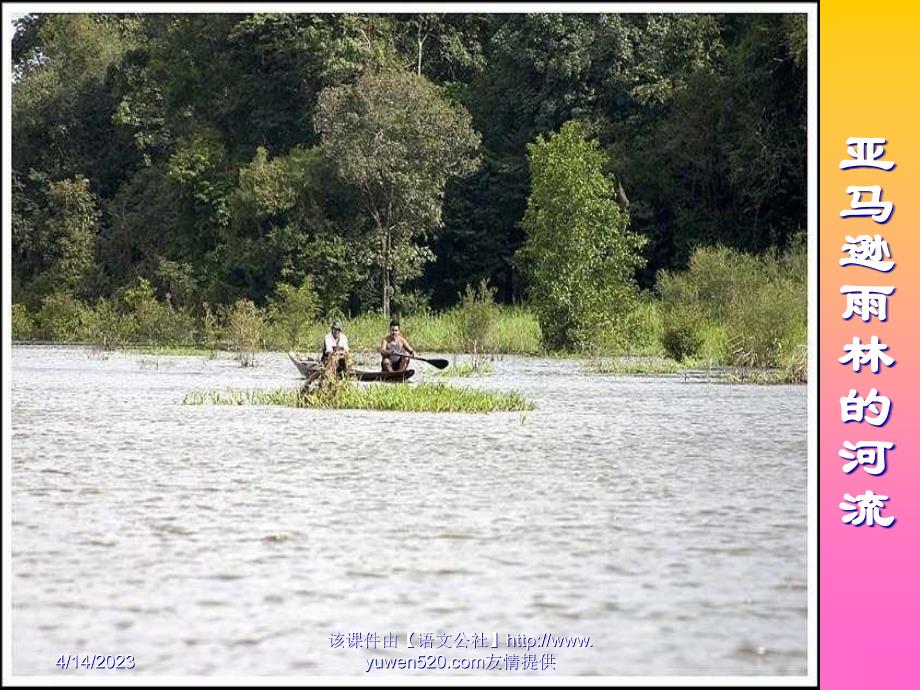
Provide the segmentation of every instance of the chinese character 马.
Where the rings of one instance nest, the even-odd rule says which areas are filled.
[[[871,217],[875,222],[883,224],[888,221],[894,209],[893,202],[881,200],[882,190],[881,186],[876,185],[872,186],[850,186],[846,188],[846,193],[852,195],[850,210],[840,210],[840,216],[845,218],[850,217]],[[862,200],[862,194],[871,194],[871,200]]]

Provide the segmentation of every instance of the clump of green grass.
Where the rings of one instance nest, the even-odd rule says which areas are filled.
[[[456,412],[471,413],[527,411],[534,409],[534,404],[517,392],[501,392],[452,387],[444,384],[420,384],[416,386],[385,384],[361,386],[348,382],[339,385],[308,390],[302,389],[248,390],[230,389],[223,391],[196,391],[184,396],[183,405],[276,405],[314,409],[346,409],[409,412]]]
[[[212,358],[217,357],[217,351],[194,346],[172,345],[153,345],[149,346],[128,346],[124,349],[143,355],[164,356],[174,356],[178,357],[189,356],[202,356]]]
[[[143,358],[138,361],[139,366],[143,369],[148,368],[153,368],[158,369],[162,366],[165,367],[174,366],[175,362],[167,360],[161,361],[158,359],[151,359]]]
[[[461,306],[439,313],[426,311],[400,316],[401,331],[418,352],[472,352],[470,324],[478,322],[470,318],[470,308]],[[474,333],[477,351],[481,353],[535,354],[541,351],[541,338],[539,326],[533,314],[524,307],[497,305],[488,305],[481,310],[491,315],[481,333]],[[353,351],[376,351],[381,340],[388,331],[388,321],[381,314],[370,313],[341,319]],[[313,322],[306,327],[296,349],[319,352],[324,334],[329,331],[328,319]],[[267,349],[283,350],[292,349],[275,342],[266,342]]]
[[[688,269],[683,272],[660,271],[656,288],[661,298],[663,325],[659,338],[662,346],[672,359],[683,360],[698,358],[744,368],[769,369],[790,369],[790,377],[807,377],[801,354],[806,342],[807,303],[806,298],[807,257],[804,242],[798,241],[784,251],[755,256],[725,247],[700,248],[693,253]]]
[[[682,369],[681,365],[672,359],[658,358],[641,358],[641,359],[623,357],[617,358],[589,360],[584,366],[591,372],[603,374],[630,375],[649,375],[676,374]]]
[[[732,383],[741,383],[764,384],[772,385],[777,384],[797,384],[805,382],[802,378],[793,372],[785,369],[769,370],[752,370],[736,369],[728,372],[725,377],[725,381]]]
[[[477,359],[471,362],[463,362],[455,364],[444,370],[436,371],[431,375],[440,377],[461,378],[488,376],[494,373],[493,365],[489,361]]]
[[[501,306],[492,332],[493,340],[490,344],[489,351],[506,354],[538,354],[542,349],[542,336],[540,326],[535,314],[526,307],[518,306]]]

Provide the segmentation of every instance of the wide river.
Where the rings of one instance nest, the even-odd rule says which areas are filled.
[[[357,675],[368,679],[460,673],[499,681],[525,675],[769,675],[806,673],[806,387],[735,385],[659,377],[620,377],[588,373],[578,361],[510,357],[496,360],[494,376],[447,381],[458,385],[518,390],[537,403],[533,413],[419,414],[180,404],[190,391],[296,386],[298,373],[283,354],[262,353],[255,368],[241,368],[233,359],[92,353],[89,349],[14,346],[12,353],[12,655],[14,674],[86,675]],[[59,658],[132,656],[132,670],[57,669]],[[367,668],[417,658],[449,670]],[[534,648],[509,647],[508,635],[534,637]],[[416,380],[434,380],[430,366],[418,362]],[[450,671],[455,662],[461,669],[491,662],[493,670]]]

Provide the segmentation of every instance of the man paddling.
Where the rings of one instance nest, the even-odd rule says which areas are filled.
[[[344,372],[347,368],[347,362],[349,350],[349,346],[347,336],[342,330],[341,324],[338,320],[334,320],[331,325],[330,332],[325,335],[323,346],[323,350],[321,356],[321,363],[325,366],[330,358],[335,358],[336,372]]]
[[[398,320],[392,320],[390,323],[389,334],[382,339],[379,350],[382,357],[381,364],[382,371],[387,372],[407,370],[409,362],[409,355],[415,356],[415,351],[401,334]]]

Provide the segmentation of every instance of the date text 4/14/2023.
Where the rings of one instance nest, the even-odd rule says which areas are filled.
[[[55,664],[57,668],[64,670],[132,670],[136,667],[135,657],[131,655],[89,655],[69,654],[59,656]]]

